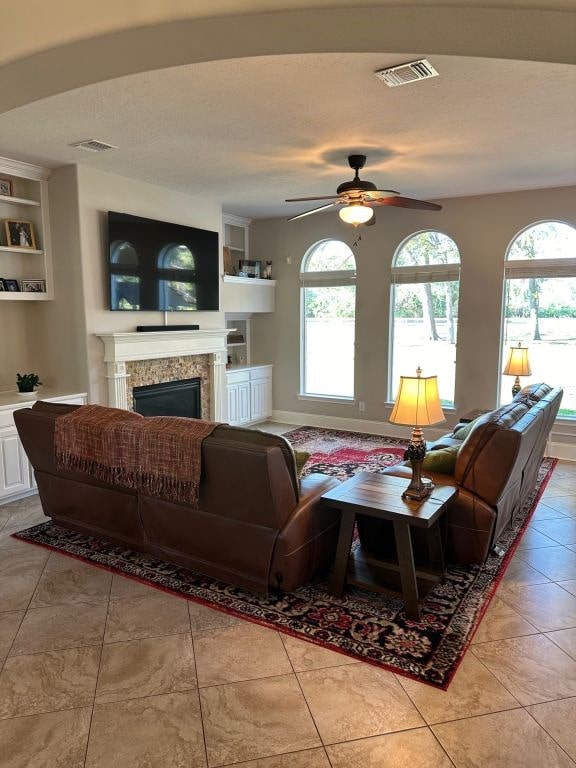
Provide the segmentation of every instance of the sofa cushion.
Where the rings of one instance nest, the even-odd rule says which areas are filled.
[[[474,427],[480,416],[467,423],[466,424],[457,424],[452,434],[452,438],[459,440],[465,440]]]
[[[222,424],[216,428],[211,436],[219,440],[228,439],[235,442],[266,447],[279,447],[286,463],[297,500],[299,497],[299,484],[294,453],[292,446],[287,439],[280,435],[270,433],[259,430],[233,426]],[[206,439],[209,441],[210,437]]]
[[[305,451],[301,451],[295,450],[294,453],[298,478],[301,478],[306,463],[310,457],[310,453]]]
[[[424,458],[423,465],[424,470],[436,472],[449,475],[453,475],[458,453],[459,447],[455,446],[452,446],[428,451]]]

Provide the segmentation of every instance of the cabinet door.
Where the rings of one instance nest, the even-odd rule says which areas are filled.
[[[244,382],[239,384],[238,385],[238,417],[239,415],[238,423],[243,424],[248,422],[251,420],[250,405],[250,382]]]
[[[261,379],[262,393],[262,414],[264,418],[269,418],[272,414],[272,378]]]
[[[238,384],[229,384],[227,387],[228,413],[228,422],[232,425],[237,425],[239,422]]]
[[[263,393],[262,380],[251,381],[250,387],[251,391],[251,420],[255,421],[262,419],[264,415],[263,402]]]
[[[30,471],[28,461],[15,429],[9,428],[0,430],[0,498],[27,490],[31,487],[30,480]]]

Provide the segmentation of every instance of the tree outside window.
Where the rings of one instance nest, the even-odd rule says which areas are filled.
[[[532,377],[523,381],[541,381],[564,388],[564,396],[558,416],[576,419],[576,369],[572,361],[576,356],[576,228],[562,222],[546,221],[531,225],[516,236],[509,247],[506,259],[505,276],[504,323],[502,359],[506,359],[508,348],[520,342],[529,349]],[[500,390],[502,403],[510,400],[510,378],[502,376]]]
[[[301,392],[305,395],[342,398],[354,398],[354,350],[356,290],[355,285],[355,259],[349,247],[341,241],[326,240],[314,245],[303,258],[301,273],[301,323],[302,337],[301,360]]]
[[[437,375],[442,405],[454,406],[455,371],[459,290],[459,272],[460,256],[456,244],[449,236],[437,231],[422,231],[407,238],[397,251],[392,267],[391,328],[388,400],[394,400],[401,375],[414,375],[418,366],[423,370],[423,375]]]

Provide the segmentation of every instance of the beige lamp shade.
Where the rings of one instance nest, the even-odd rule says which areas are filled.
[[[415,377],[401,376],[399,389],[395,404],[389,419],[390,423],[413,426],[423,426],[435,424],[444,421],[445,417],[440,402],[437,380],[437,376],[423,377],[419,376],[420,368]]]
[[[528,348],[524,347],[523,348],[519,342],[518,346],[514,346],[510,348],[507,362],[503,371],[504,375],[521,376],[526,376],[531,375],[531,369],[528,354]]]

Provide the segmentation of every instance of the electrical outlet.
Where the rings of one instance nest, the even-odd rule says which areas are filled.
[[[286,263],[290,265],[292,263],[291,256],[287,256],[286,259]]]
[[[359,411],[361,412],[365,412],[365,402],[361,401],[360,403],[359,401]]]

